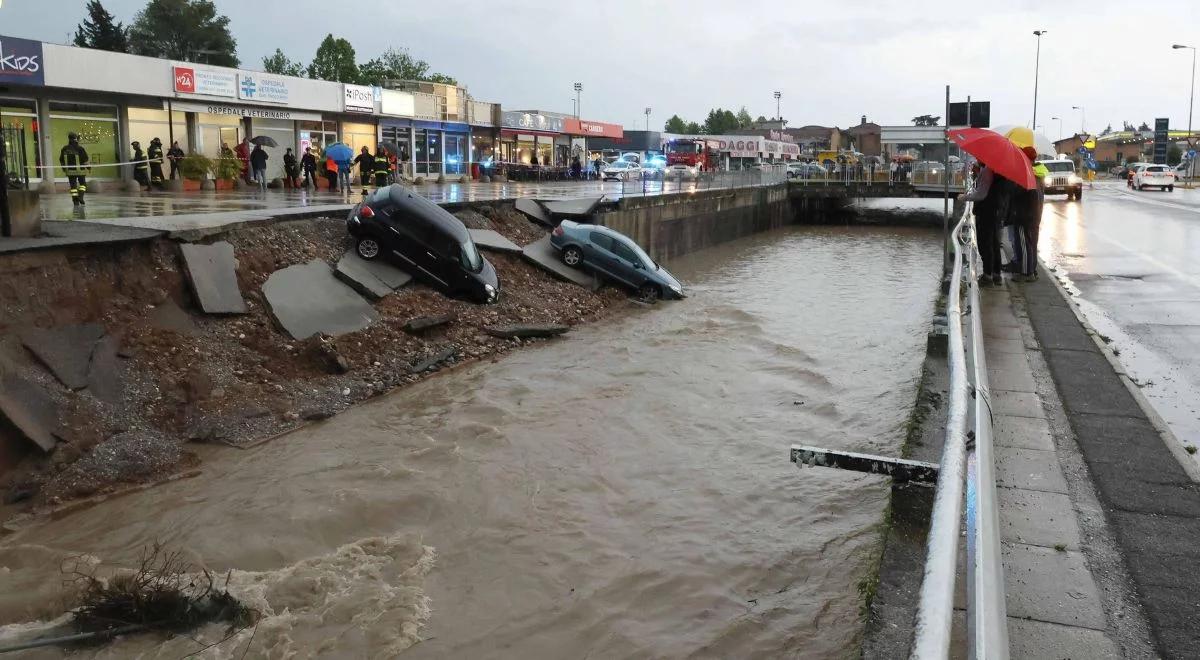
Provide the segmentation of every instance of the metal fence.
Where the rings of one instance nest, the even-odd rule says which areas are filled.
[[[967,657],[977,660],[1008,660],[1008,642],[1003,569],[1001,558],[992,438],[992,414],[983,339],[982,318],[978,282],[981,271],[973,213],[970,204],[951,234],[953,255],[947,309],[949,343],[950,397],[946,433],[928,538],[926,559],[911,658],[922,660],[950,658],[957,551],[965,511],[966,536],[967,636]]]
[[[788,180],[786,170],[781,166],[772,166],[761,169],[752,169],[736,171],[702,172],[695,175],[682,175],[673,173],[657,174],[634,174],[632,178],[620,180],[622,196],[653,195],[666,193],[776,185]]]

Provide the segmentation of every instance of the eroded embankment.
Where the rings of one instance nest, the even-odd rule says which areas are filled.
[[[277,328],[263,301],[261,286],[274,271],[318,258],[334,264],[349,246],[342,219],[326,218],[239,229],[208,240],[228,240],[235,248],[238,282],[250,312],[233,317],[200,314],[186,284],[176,243],[164,239],[119,247],[75,248],[12,255],[0,260],[0,371],[7,393],[33,396],[33,405],[58,446],[43,453],[8,424],[0,428],[0,489],[6,504],[37,508],[158,479],[190,468],[198,462],[188,443],[198,442],[246,445],[334,414],[359,401],[419,380],[443,367],[516,349],[523,341],[497,339],[482,332],[484,326],[512,323],[576,324],[592,320],[626,299],[623,293],[607,288],[595,293],[554,279],[515,255],[489,253],[505,292],[498,304],[482,306],[446,297],[414,282],[374,304],[381,318],[365,330],[335,337],[317,336],[298,342]],[[64,386],[24,347],[21,335],[78,323],[99,323],[105,333],[93,356],[87,387],[75,391]],[[494,229],[519,244],[528,243],[545,232],[508,206],[498,204],[458,212],[469,227]],[[452,323],[412,335],[401,328],[415,317],[452,315]]]

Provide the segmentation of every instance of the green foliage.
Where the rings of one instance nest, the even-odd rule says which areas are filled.
[[[912,121],[915,126],[938,126],[941,118],[940,116],[934,116],[927,114],[912,118]]]
[[[686,125],[685,133],[692,134],[699,134],[703,132],[703,127],[698,123],[693,121],[689,121]]]
[[[212,0],[150,0],[144,9],[137,14],[127,33],[132,52],[141,55],[231,67],[236,67],[240,64],[236,52],[236,42],[229,31],[229,18],[218,14]]]
[[[203,180],[209,172],[214,171],[214,165],[212,159],[197,153],[191,153],[180,160],[179,165],[179,169],[180,173],[184,179],[193,180]]]
[[[262,60],[264,71],[275,74],[298,77],[304,76],[304,66],[301,62],[290,60],[278,47],[273,54],[269,56],[264,56]]]
[[[211,162],[211,173],[215,179],[231,181],[239,177],[242,171],[241,163],[237,158],[228,156],[224,157],[220,157]]]
[[[126,28],[120,23],[115,21],[114,16],[107,11],[98,0],[89,0],[87,6],[88,18],[78,25],[74,40],[76,46],[124,53],[129,51]]]
[[[703,133],[711,135],[718,135],[728,133],[739,128],[739,121],[732,111],[719,108],[710,110],[702,128]]]
[[[417,80],[454,85],[458,82],[452,77],[438,73],[430,73],[430,65],[425,61],[411,55],[407,49],[388,48],[380,57],[370,60],[359,68],[359,79],[362,84],[378,85],[387,80]]]
[[[753,119],[744,105],[742,106],[736,114],[736,119],[738,124],[738,128],[748,128],[753,124]]]
[[[1172,144],[1168,147],[1166,156],[1168,165],[1174,166],[1179,164],[1182,160],[1183,152],[1181,148],[1178,144]]]
[[[352,45],[344,38],[335,38],[328,33],[318,48],[312,61],[306,70],[310,78],[354,84],[360,82],[360,73],[355,58],[355,51]]]
[[[677,115],[673,115],[664,123],[664,131],[671,133],[687,133],[687,122]]]

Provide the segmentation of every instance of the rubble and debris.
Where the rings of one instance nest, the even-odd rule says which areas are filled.
[[[84,323],[44,329],[38,328],[28,329],[20,333],[21,343],[44,364],[63,385],[72,390],[82,389],[88,385],[88,373],[94,348],[97,342],[104,334],[104,327],[96,323]]]
[[[335,336],[361,330],[377,320],[379,316],[368,301],[333,276],[332,270],[324,260],[315,259],[306,263],[289,266],[272,274],[262,287],[264,299],[276,321],[293,338],[302,339],[321,333]]]
[[[522,339],[555,337],[565,333],[569,330],[569,326],[550,324],[537,324],[531,325],[514,324],[502,326],[485,327],[483,331],[492,336],[504,339],[518,338]]]
[[[179,246],[189,284],[197,303],[204,312],[211,314],[241,314],[246,312],[247,308],[242,296],[235,273],[237,265],[233,247],[228,241],[219,241],[208,245],[185,243]]]

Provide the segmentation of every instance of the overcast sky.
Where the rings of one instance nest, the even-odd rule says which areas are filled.
[[[216,0],[218,10],[229,16],[244,68],[260,68],[262,57],[277,48],[307,64],[326,32],[351,40],[361,63],[390,46],[403,47],[468,86],[474,98],[501,102],[506,108],[572,112],[573,82],[583,83],[583,117],[642,128],[644,107],[652,107],[651,126],[657,129],[673,113],[702,122],[709,108],[746,106],[753,116],[776,114],[772,91],[781,90],[783,115],[792,124],[854,125],[862,114],[879,124],[907,124],[915,114],[943,115],[944,85],[950,84],[953,100],[991,100],[993,124],[1029,124],[1032,115],[1036,28],[1049,30],[1042,40],[1038,122],[1049,137],[1058,137],[1060,116],[1067,134],[1079,129],[1082,117],[1072,106],[1084,106],[1089,130],[1168,116],[1173,128],[1186,128],[1192,51],[1173,51],[1172,42],[1200,45],[1200,1],[1156,0],[1152,3],[1059,0],[978,2],[876,1],[801,2],[781,0],[608,0],[604,2],[473,0],[406,1]],[[0,0],[0,34],[66,43],[84,14],[84,0]],[[129,23],[146,0],[102,0],[120,20]]]

